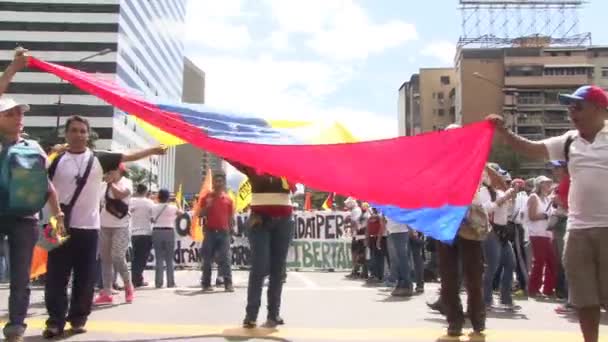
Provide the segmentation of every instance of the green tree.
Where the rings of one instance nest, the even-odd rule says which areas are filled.
[[[128,178],[135,184],[146,184],[149,188],[153,185],[158,185],[158,180],[156,176],[151,174],[149,170],[145,169],[135,165],[131,165],[128,170]]]

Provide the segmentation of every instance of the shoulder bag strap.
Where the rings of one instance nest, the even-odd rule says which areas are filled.
[[[49,178],[51,180],[53,179],[60,160],[65,154],[66,153],[60,153],[60,154],[56,156],[54,160],[52,161],[50,166],[48,170]]]
[[[167,207],[167,204],[165,204],[161,210],[159,212],[153,221],[155,223],[156,223],[158,219],[162,214]]]
[[[92,168],[93,163],[96,157],[92,152],[91,155],[88,160],[86,169],[81,179],[78,181],[77,186],[75,190],[71,200],[68,206],[71,208],[74,206],[83,189],[86,184]]]

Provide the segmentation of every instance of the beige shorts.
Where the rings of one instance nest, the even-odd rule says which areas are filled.
[[[564,241],[566,241],[564,250],[563,261],[569,288],[569,294],[571,303],[576,307],[582,308],[603,305],[608,305],[608,228],[589,228],[591,229],[572,230],[568,231]]]

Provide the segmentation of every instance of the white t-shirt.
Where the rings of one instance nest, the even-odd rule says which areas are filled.
[[[492,223],[499,225],[507,225],[508,221],[508,215],[509,205],[506,203],[500,206],[496,205],[495,201],[501,198],[505,196],[505,192],[501,190],[496,190],[496,200],[492,201],[491,195],[488,189],[484,186],[482,186],[479,191],[479,200],[482,205],[486,210],[490,218]]]
[[[174,228],[177,217],[178,208],[174,204],[168,203],[159,203],[154,205],[152,212],[152,218],[157,220],[153,224],[153,228]]]
[[[408,226],[405,224],[399,223],[387,217],[386,218],[386,231],[390,234],[397,233],[401,233],[408,232]]]
[[[533,221],[529,219],[529,216],[526,212],[524,224],[527,228],[530,237],[552,237],[552,233],[548,230],[549,224],[549,220],[541,220]],[[550,199],[547,197],[541,198],[536,194],[531,194],[529,197],[529,201],[537,201],[537,205],[536,214],[549,214],[551,209],[550,206]],[[528,210],[528,206],[526,206],[526,210]]]
[[[130,203],[131,219],[131,223],[130,225],[133,236],[138,235],[150,235],[152,232],[152,224],[151,219],[155,218],[153,217],[153,211],[155,204],[151,199],[143,197],[132,197]]]
[[[520,191],[516,196],[513,202],[512,212],[511,217],[513,222],[517,224],[523,224],[523,220],[527,209],[527,204],[528,196],[526,192]]]
[[[105,208],[105,195],[108,188],[107,184],[103,182],[103,188],[101,200],[104,207],[101,211],[101,226],[111,228],[120,228],[129,226],[130,219],[130,215],[128,213],[124,218],[120,219],[108,212]],[[127,190],[129,191],[129,195],[121,200],[125,204],[129,205],[132,193],[133,193],[133,185],[131,180],[125,177],[121,177],[121,179],[114,185],[122,191]],[[111,198],[115,198],[111,188],[107,195]]]
[[[72,215],[70,225],[73,228],[88,229],[99,229],[100,225],[100,200],[103,193],[103,184],[102,186],[103,175],[107,172],[117,169],[122,159],[122,154],[116,153],[97,151],[94,152],[88,149],[85,152],[77,154],[66,152],[63,156],[59,156],[59,161],[52,181],[58,194],[60,203],[69,204],[76,188],[76,183],[77,177],[82,177],[87,167],[88,158],[94,153],[95,157],[88,179],[72,210]]]
[[[599,227],[608,227],[608,124],[605,123],[604,129],[597,133],[593,144],[580,137],[578,131],[570,131],[561,136],[547,139],[543,141],[551,160],[565,160],[565,146],[568,136],[575,137],[569,149],[569,159],[568,168],[571,179],[568,200],[569,207],[568,218],[568,230],[583,229]]]

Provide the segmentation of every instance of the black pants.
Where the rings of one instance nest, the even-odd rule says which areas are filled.
[[[26,317],[30,298],[30,269],[33,251],[38,235],[37,224],[37,220],[32,219],[0,217],[0,234],[6,234],[8,237],[9,248],[10,290],[8,301],[8,308],[9,314],[8,321],[4,329],[4,333],[6,337],[22,335],[26,327],[24,321]]]
[[[98,244],[98,230],[89,229],[68,228],[69,239],[65,244],[49,252],[47,267],[47,273],[45,291],[45,302],[49,317],[46,324],[63,330],[66,322],[70,322],[73,326],[81,326],[85,325],[91,310],[94,293],[94,287],[96,275],[96,259]],[[73,275],[71,298],[68,310],[67,285],[72,271]]]
[[[131,237],[133,251],[132,266],[132,282],[134,286],[142,286],[144,281],[143,276],[143,272],[145,268],[152,246],[152,235],[136,235]]]
[[[382,236],[380,237],[374,236],[369,237],[369,243],[368,247],[370,251],[371,261],[371,275],[379,280],[384,280],[384,271],[385,259],[390,267],[390,262],[388,254],[387,242],[386,237]],[[377,240],[380,239],[380,248],[377,248]]]
[[[523,226],[517,223],[516,228],[516,232],[513,244],[514,254],[515,252],[516,264],[515,266],[517,281],[520,289],[527,293],[528,285],[528,278],[529,272],[526,260],[527,260],[525,241],[525,234]]]
[[[464,315],[462,305],[459,294],[460,287],[459,272],[459,260],[462,260],[464,281],[467,292],[468,306],[467,310],[474,328],[480,328],[485,326],[485,308],[483,298],[482,278],[484,269],[483,266],[483,255],[481,241],[476,241],[468,240],[457,237],[452,246],[442,243],[438,243],[439,266],[441,278],[441,299],[445,309],[448,322],[450,325],[463,327],[464,321]]]

